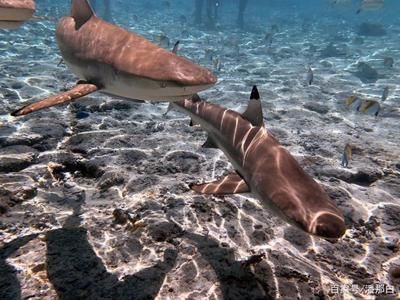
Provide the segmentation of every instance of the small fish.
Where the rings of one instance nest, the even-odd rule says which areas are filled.
[[[161,5],[164,9],[168,9],[172,6],[171,5],[169,1],[163,1],[161,4]]]
[[[347,143],[345,146],[342,157],[341,165],[346,168],[348,167],[349,160],[352,160],[352,147],[351,145]]]
[[[164,34],[166,33],[162,33],[158,35],[157,39],[159,46],[165,48],[169,48],[170,46],[170,39]]]
[[[314,75],[313,71],[309,65],[307,73],[306,80],[309,86],[310,85],[313,83]]]
[[[172,48],[172,53],[177,54],[178,54],[179,47],[180,41],[178,40],[174,45],[173,50]]]
[[[271,47],[273,39],[274,34],[271,32],[267,32],[264,38],[264,39],[267,46],[267,47]]]
[[[357,10],[356,14],[358,14],[366,10],[374,10],[383,8],[384,4],[384,0],[362,0],[360,8]]]
[[[277,24],[273,24],[272,26],[271,24],[271,31],[272,33],[276,33],[279,32],[279,26]]]
[[[383,63],[385,67],[392,68],[394,63],[394,59],[391,57],[386,57],[385,56],[384,61]]]
[[[383,102],[388,98],[389,92],[389,87],[387,86],[385,86],[382,93],[381,100]]]
[[[187,19],[185,15],[180,15],[179,17],[179,21],[182,26],[186,24],[187,24]]]
[[[204,57],[206,61],[211,61],[209,62],[213,61],[213,51],[210,49],[206,49],[205,52],[205,57]]]
[[[373,114],[377,117],[380,111],[380,103],[374,100],[364,99],[358,109],[358,111],[365,113]]]
[[[358,96],[352,95],[345,100],[346,107],[347,106],[352,108],[350,109],[357,110],[358,110],[361,105],[361,100]]]
[[[222,63],[220,59],[219,58],[215,58],[214,60],[213,58],[213,64],[214,70],[219,71],[222,69]]]
[[[184,38],[188,38],[190,35],[189,31],[187,29],[183,29],[181,33],[181,37]]]
[[[332,5],[336,5],[349,4],[351,3],[351,0],[334,0],[330,3],[332,3]]]

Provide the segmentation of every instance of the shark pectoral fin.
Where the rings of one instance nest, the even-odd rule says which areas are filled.
[[[218,147],[212,139],[208,136],[207,139],[202,146],[204,148],[214,148],[218,149]]]
[[[69,102],[71,102],[79,98],[99,90],[99,87],[93,84],[85,83],[80,83],[75,86],[70,90],[66,92],[53,96],[52,96],[31,104],[29,104],[11,113],[12,116],[19,116],[28,114],[39,110],[57,105],[63,104]]]
[[[191,185],[190,188],[195,191],[199,193],[206,194],[212,194],[221,195],[228,194],[243,193],[250,192],[249,187],[239,174],[235,173],[232,173],[219,180],[212,182],[208,183]]]
[[[246,112],[242,113],[242,117],[249,121],[253,126],[264,126],[264,122],[263,118],[262,107],[258,90],[256,86],[253,86],[253,88],[250,96],[250,100],[247,107]]]

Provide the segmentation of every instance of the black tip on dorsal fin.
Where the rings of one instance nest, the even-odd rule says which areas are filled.
[[[253,86],[253,88],[250,96],[250,100],[247,107],[246,111],[242,114],[242,117],[249,121],[253,126],[264,126],[264,123],[262,109],[259,92],[256,86]]]
[[[260,96],[258,91],[257,86],[254,85],[251,92],[250,99],[251,101],[252,99],[259,100],[260,98]]]
[[[84,24],[93,16],[95,15],[95,14],[92,8],[87,0],[72,0],[71,16],[75,19],[75,21],[77,29],[78,29]]]

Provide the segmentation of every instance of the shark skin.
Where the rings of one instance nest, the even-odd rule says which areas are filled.
[[[95,14],[87,0],[72,0],[71,16],[62,17],[57,26],[56,37],[63,60],[72,72],[81,79],[80,85],[74,87],[75,91],[80,88],[87,90],[85,84],[96,85],[100,92],[131,100],[162,101],[174,101],[181,100],[210,87],[216,83],[217,79],[210,71],[188,60],[162,48],[143,37],[100,19]],[[64,103],[76,100],[78,92],[70,96],[67,91],[65,95],[65,100],[57,103]],[[22,112],[32,112],[36,110],[28,109],[21,109],[11,114],[15,116],[22,115]],[[50,107],[46,103],[37,107]],[[40,102],[48,102],[47,98]]]
[[[32,0],[0,0],[0,29],[14,29],[18,27],[26,21],[32,18],[35,11],[35,2]]]
[[[329,239],[339,239],[346,231],[343,215],[319,184],[309,175],[304,171],[296,160],[260,122],[261,106],[257,89],[254,86],[248,108],[243,114],[204,101],[196,102],[187,99],[172,103],[172,106],[187,114],[208,133],[208,139],[204,146],[219,148],[224,152],[234,167],[237,173],[231,174],[220,180],[210,183],[192,185],[191,189],[200,193],[209,194],[231,194],[239,192],[250,192],[260,200],[261,204],[291,224],[296,226],[310,234]]]

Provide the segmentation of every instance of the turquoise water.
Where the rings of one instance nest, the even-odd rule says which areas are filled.
[[[253,84],[258,86],[267,131],[275,136],[300,164],[326,191],[344,216],[347,232],[335,243],[308,234],[288,224],[250,193],[220,196],[198,194],[190,190],[189,184],[214,180],[232,171],[233,166],[221,150],[201,148],[207,134],[199,127],[189,127],[189,117],[173,109],[166,115],[168,102],[140,103],[97,92],[69,104],[46,109],[21,117],[13,117],[9,114],[21,106],[70,89],[79,79],[63,61],[54,33],[58,19],[70,13],[70,1],[37,1],[36,18],[13,30],[0,30],[0,299],[309,299],[396,299],[399,295],[400,132],[399,83],[400,37],[399,2],[386,0],[382,8],[358,11],[361,1],[248,1],[240,23],[239,1],[219,1],[218,9],[212,4],[209,16],[204,2],[200,20],[196,18],[195,1],[110,1],[110,7],[97,0],[95,8],[98,16],[142,36],[168,50],[179,40],[178,55],[210,70],[219,78],[215,85],[199,93],[204,100],[241,112],[245,111]],[[341,165],[345,144],[352,144],[352,157],[345,168]],[[375,106],[364,110],[358,104],[372,100]],[[351,95],[359,98],[351,105],[345,105]],[[314,74],[311,85],[307,74],[309,66]],[[381,97],[386,87],[389,91],[385,100]]]

